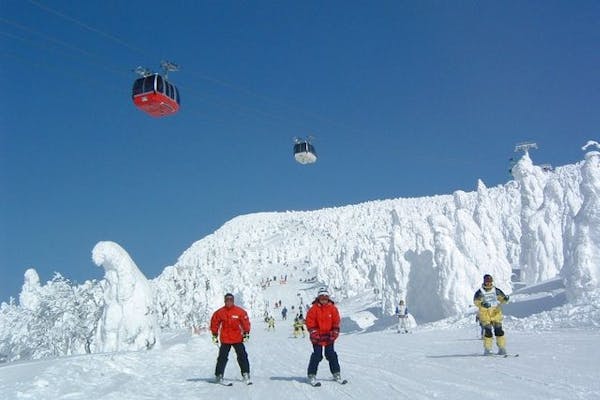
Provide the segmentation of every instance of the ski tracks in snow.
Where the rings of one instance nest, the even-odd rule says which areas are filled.
[[[350,381],[346,386],[332,381],[325,358],[320,364],[317,378],[323,383],[321,387],[311,387],[306,381],[306,369],[312,348],[307,338],[290,338],[292,321],[277,320],[275,333],[266,331],[261,321],[254,322],[250,341],[247,345],[254,385],[246,386],[242,382],[234,351],[230,353],[224,379],[234,383],[231,388],[212,383],[217,353],[208,333],[198,336],[183,332],[163,339],[163,348],[148,351],[86,355],[8,364],[0,367],[0,399],[141,400],[171,398],[182,400],[210,399],[303,400],[360,399],[457,399],[501,400],[510,399],[545,400],[552,398],[589,400],[600,398],[600,383],[597,377],[600,332],[592,330],[559,330],[547,332],[514,332],[507,328],[508,350],[522,354],[516,358],[482,357],[482,341],[466,339],[472,336],[472,330],[462,328],[439,330],[417,330],[411,335],[399,335],[385,331],[341,335],[336,345],[343,377]]]

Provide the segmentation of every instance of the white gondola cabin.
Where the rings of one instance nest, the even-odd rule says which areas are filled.
[[[317,157],[316,152],[314,146],[310,142],[310,138],[309,140],[295,139],[294,149],[294,157],[297,162],[301,164],[311,164],[317,162]]]

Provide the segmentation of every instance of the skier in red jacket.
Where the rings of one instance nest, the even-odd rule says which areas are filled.
[[[334,342],[338,338],[340,330],[340,315],[338,310],[333,301],[329,298],[329,294],[326,288],[320,288],[317,297],[313,302],[311,307],[308,311],[306,317],[306,323],[313,349],[310,359],[307,372],[309,383],[316,386],[316,377],[318,365],[323,358],[323,350],[325,357],[329,363],[329,368],[335,380],[341,383],[346,383],[341,378],[340,371],[340,367],[337,354],[334,349]]]
[[[251,325],[246,311],[234,304],[234,297],[231,293],[227,293],[224,298],[225,305],[216,311],[212,315],[210,327],[213,342],[218,345],[219,343],[219,333],[221,343],[215,371],[215,375],[217,383],[222,383],[224,371],[228,360],[229,352],[232,346],[236,353],[238,362],[244,382],[250,385],[250,368],[247,353],[244,344],[249,338],[250,329]]]

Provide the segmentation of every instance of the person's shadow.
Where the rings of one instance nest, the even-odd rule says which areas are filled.
[[[428,355],[425,357],[430,358],[453,358],[472,357],[478,357],[482,356],[482,353],[468,353],[466,354],[454,354],[434,355]]]
[[[190,378],[186,379],[186,381],[191,382],[204,382],[213,383],[215,382],[215,378],[214,377],[212,378]]]
[[[290,376],[274,376],[269,378],[271,379],[269,380],[277,381],[296,382],[304,383],[307,381],[307,377]]]

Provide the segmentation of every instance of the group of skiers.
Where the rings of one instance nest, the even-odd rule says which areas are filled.
[[[320,288],[314,301],[308,311],[304,320],[313,349],[307,370],[308,381],[312,385],[317,385],[316,380],[318,365],[323,358],[323,353],[329,364],[329,368],[335,380],[341,383],[345,383],[341,377],[337,353],[334,348],[334,344],[340,333],[340,314],[326,288]],[[224,298],[224,306],[215,311],[211,318],[210,328],[213,342],[220,345],[215,372],[215,379],[217,383],[223,383],[223,376],[231,346],[235,350],[243,381],[247,384],[251,384],[248,356],[244,344],[249,338],[251,325],[247,312],[234,304],[234,295],[228,292]]]
[[[306,326],[313,349],[307,369],[308,382],[312,385],[317,385],[316,378],[318,366],[324,357],[329,361],[329,369],[335,380],[341,383],[347,382],[341,378],[339,361],[334,345],[340,333],[340,313],[325,287],[319,289],[317,295],[307,313],[303,322],[299,322],[297,317],[295,322]],[[231,347],[235,350],[243,379],[246,384],[251,384],[248,356],[244,344],[249,338],[251,325],[247,312],[234,304],[234,295],[228,292],[224,298],[224,306],[215,311],[211,319],[210,327],[213,343],[220,344],[215,373],[216,383],[222,383],[225,368]],[[495,286],[491,275],[485,273],[482,285],[476,292],[473,299],[474,304],[478,307],[478,319],[483,331],[484,355],[492,355],[493,339],[495,334],[499,355],[506,355],[506,341],[502,325],[503,316],[501,305],[508,302],[509,296]],[[408,310],[405,303],[402,299],[396,309],[396,315],[399,319],[397,331],[401,333],[408,333]]]
[[[478,307],[478,312],[476,316],[476,321],[480,326],[484,349],[483,355],[491,355],[493,346],[493,338],[496,337],[497,355],[506,355],[506,340],[504,331],[502,325],[503,316],[501,304],[506,304],[509,300],[509,296],[494,285],[493,277],[489,274],[485,274],[483,278],[483,282],[481,286],[476,292],[473,299],[474,305]],[[404,300],[400,300],[399,304],[396,308],[395,316],[399,317],[397,329],[397,333],[408,333],[408,310]]]

